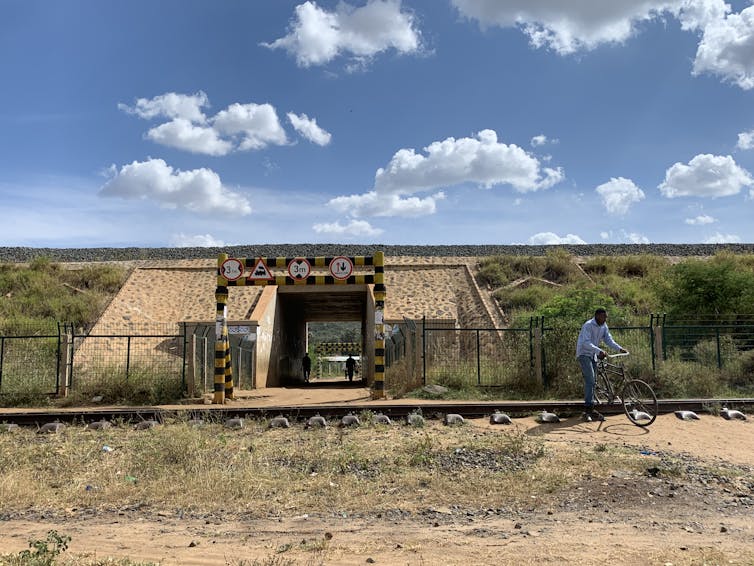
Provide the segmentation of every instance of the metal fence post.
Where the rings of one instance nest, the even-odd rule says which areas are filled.
[[[65,397],[68,395],[68,384],[67,380],[68,376],[68,353],[70,349],[69,342],[69,337],[66,327],[66,331],[61,336],[59,332],[57,359],[56,384],[56,394]]]
[[[131,335],[127,336],[127,350],[126,369],[125,376],[126,380],[128,380],[130,367],[130,363],[131,343]]]
[[[184,367],[188,366],[187,370],[188,378],[187,380],[184,374],[183,385],[186,389],[188,398],[193,398],[195,394],[196,353],[197,349],[197,336],[195,330],[194,330],[191,335],[186,348],[184,348]]]
[[[423,382],[423,385],[426,385],[426,340],[426,316],[422,316],[422,352],[423,370],[423,374],[422,378]]]
[[[4,350],[5,338],[4,336],[0,336],[0,391],[2,391],[2,380],[3,368]]]
[[[721,349],[720,342],[720,331],[719,327],[715,327],[716,337],[717,360],[717,362],[718,369],[721,369],[722,367]]]
[[[544,378],[542,351],[542,327],[539,322],[539,318],[538,316],[537,325],[533,328],[533,343],[532,345],[534,357],[534,366],[536,379],[546,386]]]
[[[181,389],[186,391],[186,373],[187,351],[187,323],[182,321],[181,325],[183,330],[182,366],[181,371]]]
[[[476,331],[476,342],[477,364],[477,371],[478,385],[481,386],[481,361],[480,338],[480,331],[478,328]]]

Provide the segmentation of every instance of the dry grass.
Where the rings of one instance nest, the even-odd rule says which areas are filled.
[[[546,451],[543,442],[515,428],[487,430],[470,425],[447,428],[432,420],[423,428],[368,426],[357,429],[304,430],[300,425],[290,429],[267,429],[265,421],[252,421],[242,430],[229,430],[216,423],[194,428],[180,422],[141,432],[125,426],[93,433],[71,426],[60,435],[40,436],[29,430],[0,435],[0,497],[5,511],[84,509],[112,510],[138,505],[162,509],[180,509],[188,513],[241,513],[255,516],[339,511],[353,513],[398,509],[411,511],[451,502],[466,507],[503,507],[564,488],[588,469],[628,465],[614,454],[591,453],[587,458],[564,451]]]

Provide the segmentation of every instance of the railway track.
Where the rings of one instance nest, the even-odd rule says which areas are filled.
[[[294,420],[307,418],[316,414],[329,418],[339,418],[349,413],[357,414],[363,411],[380,412],[394,419],[401,418],[418,409],[428,418],[449,413],[459,414],[466,418],[478,418],[488,416],[497,409],[515,417],[527,416],[546,410],[565,416],[579,414],[584,406],[581,402],[565,401],[502,401],[472,402],[436,402],[418,400],[414,404],[354,403],[259,407],[207,406],[188,406],[184,408],[168,408],[155,406],[45,410],[12,411],[0,409],[0,423],[16,424],[20,426],[40,426],[48,422],[86,423],[104,419],[118,421],[131,422],[152,419],[162,422],[174,419],[200,418],[219,421],[232,417],[265,418],[282,415]],[[659,414],[665,414],[680,410],[703,412],[724,406],[749,411],[754,407],[754,398],[738,399],[697,399],[659,400]],[[612,405],[599,409],[607,415],[623,413],[621,405]]]

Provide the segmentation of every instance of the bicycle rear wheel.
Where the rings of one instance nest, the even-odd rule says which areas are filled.
[[[630,380],[625,385],[621,396],[625,413],[629,420],[634,424],[641,427],[645,427],[651,425],[655,420],[658,413],[658,404],[656,396],[653,390],[646,382],[639,380]]]

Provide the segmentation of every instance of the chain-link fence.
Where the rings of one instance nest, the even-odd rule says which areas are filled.
[[[44,395],[53,395],[59,393],[60,335],[59,326],[56,322],[24,323],[15,322],[11,325],[0,323],[0,393],[33,392]]]
[[[68,325],[64,325],[64,333],[69,336],[69,351],[67,357],[67,385],[75,390],[96,383],[125,381],[136,387],[152,388],[158,384],[180,388],[185,384],[186,346],[186,332],[185,325],[178,323],[129,322],[124,324],[98,324],[89,333],[83,333]]]
[[[656,320],[663,333],[662,340],[664,359],[696,362],[705,366],[721,369],[736,362],[742,353],[754,350],[754,315],[697,315],[693,316],[661,315]]]
[[[214,377],[214,323],[200,324],[168,323],[129,323],[107,326],[99,324],[88,332],[52,322],[11,325],[0,321],[0,394],[20,391],[59,395],[65,388],[76,390],[98,380],[125,382],[147,388],[163,382],[176,390],[197,393],[211,391]],[[536,317],[527,328],[486,329],[456,327],[454,320],[406,320],[393,324],[384,344],[389,388],[409,390],[431,382],[458,387],[498,387],[508,398],[529,397],[546,392],[555,396],[571,396],[581,391],[581,374],[575,359],[575,343],[580,327],[557,319]],[[734,391],[754,391],[754,314],[711,317],[651,315],[646,325],[610,326],[615,340],[633,354],[624,361],[629,374],[657,385],[659,392],[671,396],[696,391],[701,395],[709,390],[709,380],[722,380]],[[230,335],[234,385],[243,389],[256,387],[256,346],[252,334]],[[704,374],[704,381],[694,376]]]
[[[579,396],[584,387],[581,371],[575,359],[575,346],[580,326],[557,318],[533,317],[528,328],[482,329],[456,327],[453,321],[426,321],[421,336],[422,384],[436,383],[455,388],[476,387],[502,387],[509,398],[530,397],[545,392],[557,398]],[[754,391],[754,316],[738,315],[727,317],[673,317],[662,315],[650,315],[646,325],[609,326],[615,340],[632,354],[623,361],[629,375],[656,385],[660,394],[674,395],[687,394],[749,393]]]

